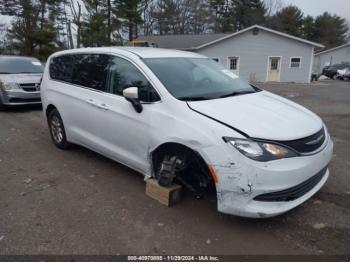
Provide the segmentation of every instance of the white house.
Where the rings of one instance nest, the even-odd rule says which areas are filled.
[[[226,67],[235,73],[251,81],[258,81],[263,82],[267,81],[309,83],[311,78],[313,60],[315,47],[323,48],[323,45],[257,25],[242,30],[231,34],[214,34],[192,35],[162,35],[139,37],[137,40],[150,42],[158,45],[158,47],[185,50],[196,52],[212,58],[221,63]]]

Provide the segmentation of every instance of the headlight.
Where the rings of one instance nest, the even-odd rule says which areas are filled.
[[[264,162],[285,158],[295,157],[299,155],[294,151],[283,146],[271,143],[263,142],[259,142],[251,140],[245,139],[240,139],[224,137],[224,140],[232,145],[241,153],[247,157],[254,160]]]
[[[19,85],[16,83],[3,83],[2,87],[3,89],[8,91],[9,90],[19,89]]]

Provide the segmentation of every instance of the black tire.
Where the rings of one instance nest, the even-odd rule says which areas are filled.
[[[6,107],[2,102],[0,98],[0,111],[4,111],[6,108]]]
[[[48,117],[48,124],[51,138],[56,147],[60,148],[61,149],[68,149],[71,145],[67,140],[66,134],[63,122],[61,117],[57,109],[53,109],[49,112]]]

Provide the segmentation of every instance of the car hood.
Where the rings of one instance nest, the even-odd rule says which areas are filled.
[[[41,78],[42,78],[42,74],[31,73],[29,74],[0,74],[0,81],[4,82],[5,83],[39,83]]]
[[[187,102],[190,108],[200,113],[222,122],[243,132],[251,137],[279,141],[288,141],[303,138],[312,135],[320,130],[323,125],[322,120],[315,114],[303,107],[293,102],[273,94],[266,91],[262,91],[256,93],[237,96],[219,99],[191,102]]]

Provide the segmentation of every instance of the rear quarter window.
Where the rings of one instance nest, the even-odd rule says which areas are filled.
[[[65,55],[53,58],[51,61],[49,69],[50,73],[50,77],[55,80],[61,81],[101,91],[106,91],[106,80],[108,69],[109,63],[111,59],[110,55],[100,54],[73,54],[71,55]]]
[[[69,55],[65,55],[63,56],[55,57],[51,60],[49,68],[50,77],[55,80],[61,81],[69,83],[71,82],[73,70],[73,56]]]

